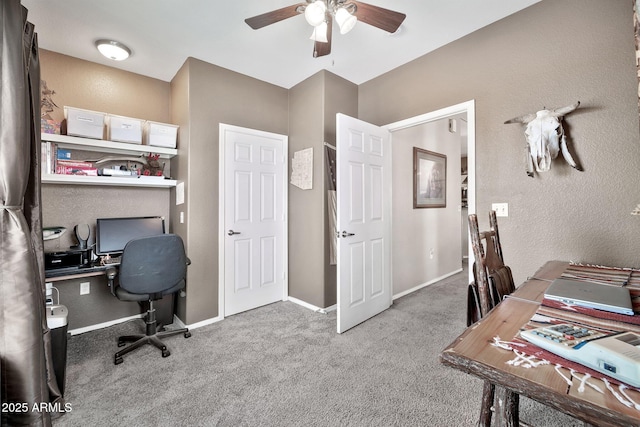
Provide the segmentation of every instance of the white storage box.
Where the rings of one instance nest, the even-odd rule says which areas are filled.
[[[105,118],[106,114],[104,113],[64,106],[64,114],[66,122],[66,134],[68,135],[99,139],[103,139],[104,133]]]
[[[107,120],[107,128],[108,134],[107,139],[114,141],[138,144],[142,144],[142,134],[143,120],[132,118],[108,114],[106,118]]]
[[[176,148],[177,142],[177,133],[179,126],[177,125],[146,121],[144,130],[145,144],[147,145],[170,148]]]

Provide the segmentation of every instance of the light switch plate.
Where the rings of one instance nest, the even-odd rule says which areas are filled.
[[[492,203],[492,210],[496,211],[496,216],[499,217],[508,217],[508,203]]]

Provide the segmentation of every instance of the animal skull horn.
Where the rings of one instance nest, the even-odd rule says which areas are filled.
[[[516,123],[526,124],[525,134],[527,155],[527,175],[534,177],[534,165],[536,172],[541,172],[548,171],[551,166],[551,161],[556,158],[560,150],[568,164],[574,168],[578,169],[577,165],[568,150],[567,146],[565,133],[562,124],[563,117],[572,112],[579,107],[580,103],[579,101],[574,104],[552,110],[544,109],[534,113],[528,114],[505,121],[505,124]]]

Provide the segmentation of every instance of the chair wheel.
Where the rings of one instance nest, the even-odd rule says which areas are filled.
[[[166,357],[170,356],[171,353],[169,352],[171,351],[165,350],[163,351],[162,352],[162,356],[163,358]]]
[[[184,335],[185,338],[187,338],[191,337],[191,333],[189,332],[185,332]]]
[[[123,362],[123,358],[121,357],[115,357],[114,362],[115,365],[121,364]]]

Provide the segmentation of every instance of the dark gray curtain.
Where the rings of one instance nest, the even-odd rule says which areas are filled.
[[[27,21],[27,13],[18,0],[0,0],[0,9],[0,248],[0,386],[3,409],[18,409],[14,411],[1,411],[2,426],[31,425],[51,425],[51,417],[57,415],[56,407],[61,408],[63,404],[53,371],[50,354],[51,343],[46,321],[44,299],[44,279],[40,177],[40,74],[37,40],[33,25]]]

